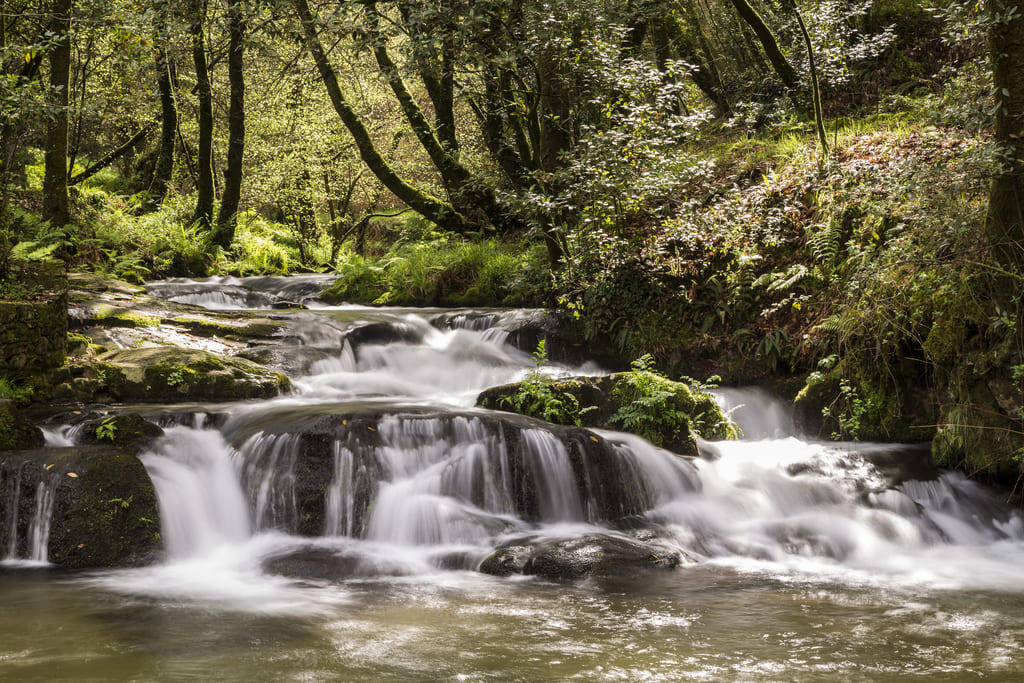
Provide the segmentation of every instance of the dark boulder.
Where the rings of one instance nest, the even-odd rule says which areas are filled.
[[[44,523],[38,512],[51,510],[47,560],[58,567],[73,568],[131,567],[153,563],[161,554],[160,520],[155,490],[145,469],[132,450],[108,446],[83,446],[70,448],[40,450],[0,456],[0,546],[6,554],[29,559],[33,525]]]
[[[483,573],[507,577],[513,574],[534,575],[550,579],[569,580],[590,577],[631,576],[644,571],[673,569],[690,561],[681,550],[645,532],[632,535],[610,533],[593,533],[571,538],[552,538],[533,536],[514,539],[501,545],[481,562],[479,569]]]

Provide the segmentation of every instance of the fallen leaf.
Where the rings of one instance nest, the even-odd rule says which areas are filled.
[[[78,478],[79,474],[73,472],[69,472],[68,471],[67,476],[73,478]]]

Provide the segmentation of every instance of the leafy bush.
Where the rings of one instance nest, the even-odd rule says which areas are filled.
[[[645,355],[632,362],[632,370],[615,387],[612,397],[620,406],[610,421],[625,430],[640,435],[659,447],[671,442],[692,440],[693,433],[707,439],[725,439],[738,437],[735,428],[723,415],[713,396],[700,389],[693,390],[682,383],[673,382],[655,370],[653,357]]]
[[[558,424],[582,426],[581,416],[595,408],[589,407],[581,410],[578,399],[571,394],[560,390],[552,386],[552,380],[540,371],[548,360],[545,341],[541,340],[533,354],[535,366],[526,379],[519,384],[514,394],[501,399],[500,403],[515,412]]]

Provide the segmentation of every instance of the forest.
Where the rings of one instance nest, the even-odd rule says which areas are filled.
[[[94,273],[136,284],[167,278],[328,273],[338,276],[325,300],[386,306],[544,307],[560,313],[611,368],[640,362],[667,376],[726,386],[759,384],[791,399],[823,438],[931,442],[934,461],[1013,486],[1024,464],[1024,9],[1020,0],[776,0],[239,0],[0,0],[0,299],[28,300],[46,293],[26,284],[25,274],[55,261],[72,273]],[[13,371],[0,380],[0,395],[26,404],[50,400],[46,383]]]

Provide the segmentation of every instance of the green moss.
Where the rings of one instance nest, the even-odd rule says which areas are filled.
[[[159,327],[161,322],[159,317],[145,315],[122,308],[106,305],[99,305],[95,307],[93,322],[98,325],[135,328],[142,327]]]
[[[42,432],[18,412],[12,401],[5,399],[0,399],[0,450],[18,450],[41,447],[45,444]]]
[[[87,354],[92,346],[90,338],[84,335],[73,333],[69,333],[67,339],[67,352],[68,356],[77,356]]]

